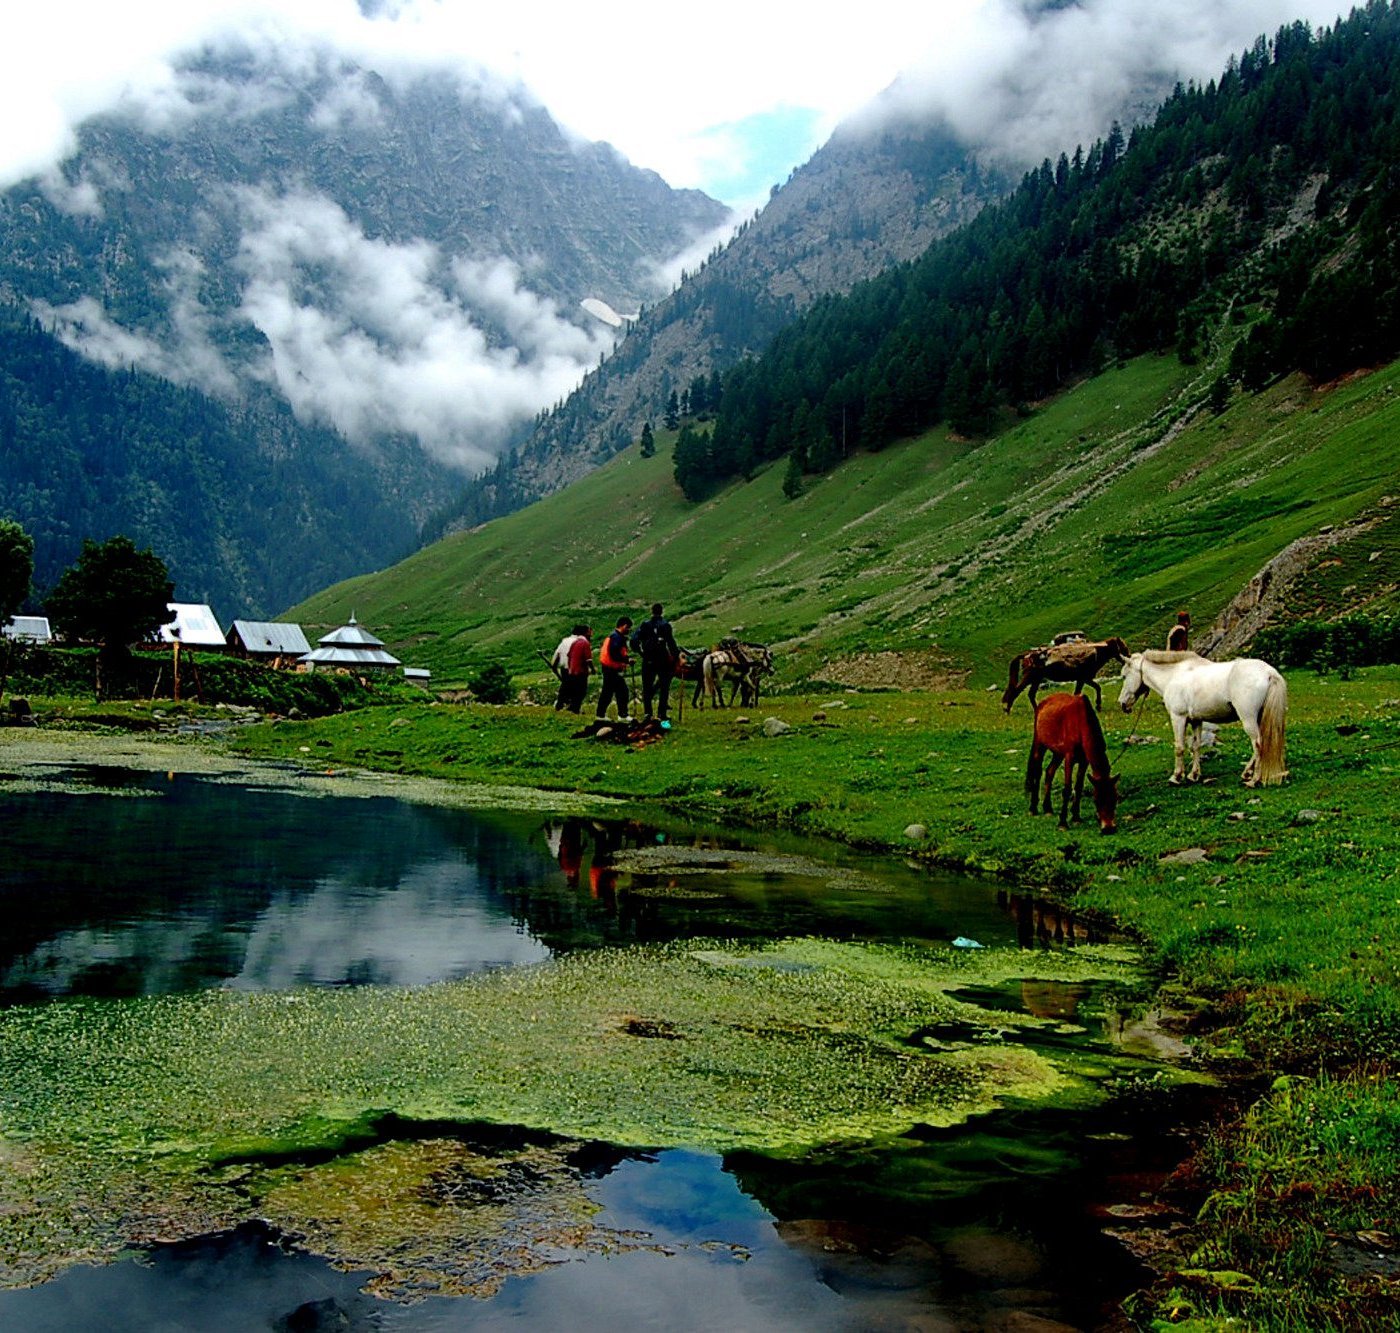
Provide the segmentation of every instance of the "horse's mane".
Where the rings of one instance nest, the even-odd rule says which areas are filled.
[[[1169,664],[1187,661],[1205,661],[1210,660],[1191,650],[1171,650],[1149,649],[1143,651],[1141,655],[1142,659],[1155,664]]]

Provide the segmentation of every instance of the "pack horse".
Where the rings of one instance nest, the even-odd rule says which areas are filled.
[[[732,706],[736,697],[740,697],[747,708],[755,705],[759,699],[762,677],[775,671],[772,650],[766,645],[740,642],[736,639],[726,639],[716,648],[705,654],[701,662],[701,678],[696,684],[693,704],[701,706],[701,692],[708,696],[714,707],[725,707],[724,687],[727,682],[732,685],[728,706]]]
[[[1280,673],[1264,660],[1248,658],[1216,663],[1191,652],[1152,650],[1131,654],[1125,659],[1120,705],[1128,713],[1138,699],[1153,690],[1161,696],[1172,721],[1176,761],[1169,782],[1199,781],[1202,723],[1239,721],[1251,740],[1252,754],[1241,775],[1246,785],[1276,785],[1288,777],[1285,759],[1286,684]],[[1192,730],[1193,760],[1189,774],[1185,772],[1186,728]]]
[[[1129,656],[1125,641],[1116,636],[1100,641],[1088,641],[1079,637],[1064,636],[1066,641],[1058,641],[1047,647],[1035,648],[1010,660],[1008,685],[1002,698],[1003,709],[1009,712],[1017,696],[1029,688],[1031,704],[1035,707],[1038,688],[1046,681],[1074,683],[1076,695],[1080,694],[1086,684],[1094,689],[1098,709],[1102,707],[1101,689],[1095,679],[1098,672],[1109,661],[1120,660]]]

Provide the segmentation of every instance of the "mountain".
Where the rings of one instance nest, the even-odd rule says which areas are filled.
[[[538,417],[531,432],[516,432],[516,447],[438,520],[442,530],[506,513],[579,477],[636,438],[645,420],[660,421],[670,394],[763,349],[777,333],[820,296],[846,291],[889,267],[913,259],[1009,188],[1012,179],[995,165],[984,166],[945,123],[921,126],[843,127],[774,193],[765,207],[683,280],[675,292],[641,311],[615,350],[565,401]]]
[[[1400,545],[1391,440],[1400,421],[1400,184],[1393,169],[1400,77],[1400,9],[1379,1],[1323,34],[1296,24],[1259,43],[1209,84],[1179,88],[1151,124],[1028,175],[1013,194],[909,264],[809,308],[761,356],[729,372],[714,429],[688,421],[648,459],[633,445],[596,473],[523,511],[431,546],[395,569],[324,592],[298,610],[307,621],[333,623],[353,604],[388,640],[445,675],[497,655],[517,670],[580,614],[598,624],[662,598],[684,643],[703,645],[730,631],[779,644],[789,679],[885,685],[934,671],[985,670],[1011,653],[1069,627],[1149,644],[1162,638],[1180,606],[1233,652],[1260,626],[1261,618],[1395,609],[1400,603]],[[710,470],[696,502],[675,486],[688,439]],[[831,449],[842,408],[852,417],[847,450]]]
[[[216,400],[251,460],[276,454],[298,432],[297,452],[319,452],[328,487],[307,491],[306,504],[329,511],[329,528],[362,525],[366,540],[338,543],[311,564],[342,574],[401,555],[403,523],[418,524],[473,470],[484,465],[512,426],[558,398],[613,344],[617,317],[659,292],[659,267],[726,216],[725,208],[695,191],[673,191],[653,173],[634,168],[608,146],[572,141],[518,89],[435,76],[389,76],[325,55],[294,60],[223,49],[188,60],[163,100],[125,105],[82,126],[76,151],[58,170],[0,194],[0,298],[95,366],[144,372]],[[70,425],[53,428],[75,441],[71,495],[55,477],[38,514],[12,477],[0,477],[0,510],[60,529],[85,522],[81,491],[97,484],[87,458],[113,446]],[[275,609],[287,586],[215,573],[213,548],[196,548],[181,585],[210,584],[241,613]],[[253,506],[230,534],[240,545],[268,547],[287,541]],[[370,510],[337,508],[336,472]],[[20,397],[60,416],[65,406],[30,386]],[[110,520],[132,529],[142,510],[116,506]],[[255,432],[280,415],[275,440]],[[146,482],[160,491],[169,479],[157,472]],[[295,592],[312,587],[309,567]]]
[[[0,304],[0,512],[17,519],[34,538],[36,604],[76,556],[85,536],[100,540],[121,532],[166,561],[180,600],[210,603],[225,624],[237,616],[270,615],[303,595],[352,571],[380,568],[416,548],[424,498],[444,484],[445,472],[410,441],[394,440],[359,449],[328,428],[302,425],[279,397],[264,388],[227,403],[145,372],[109,370],[70,351],[17,308]]]
[[[1079,7],[1056,0],[1027,0],[1005,15],[1007,52],[995,73],[947,81],[961,89],[930,93],[925,80],[904,76],[843,124],[814,156],[771,192],[769,202],[684,278],[677,291],[640,313],[615,351],[562,403],[539,416],[532,430],[516,432],[496,467],[473,482],[433,525],[439,533],[509,512],[572,481],[637,438],[644,422],[660,422],[670,396],[763,350],[781,330],[824,296],[844,295],[865,281],[915,259],[1014,187],[1024,165],[1063,146],[1054,134],[1088,124],[1094,133],[1147,121],[1174,86],[1174,56],[1130,41],[1122,51],[1102,47],[1069,81],[1060,72],[1065,60],[1083,60]]]

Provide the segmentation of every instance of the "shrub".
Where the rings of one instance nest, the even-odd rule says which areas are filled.
[[[476,676],[469,679],[468,684],[473,696],[480,702],[491,704],[505,704],[511,701],[511,677],[506,668],[499,662],[493,662],[484,667]]]
[[[1279,666],[1292,667],[1310,667],[1321,673],[1332,670],[1347,673],[1357,667],[1400,662],[1400,617],[1353,615],[1334,621],[1311,619],[1266,628],[1255,637],[1253,652]]]

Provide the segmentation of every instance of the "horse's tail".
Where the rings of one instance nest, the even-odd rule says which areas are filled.
[[[1259,718],[1259,756],[1253,777],[1261,785],[1278,785],[1288,776],[1285,759],[1285,718],[1287,706],[1287,687],[1284,678],[1275,672],[1269,682]]]
[[[712,705],[719,707],[722,702],[722,696],[717,695],[716,666],[714,660],[715,652],[707,652],[702,661],[702,683],[705,694],[710,698]]]

